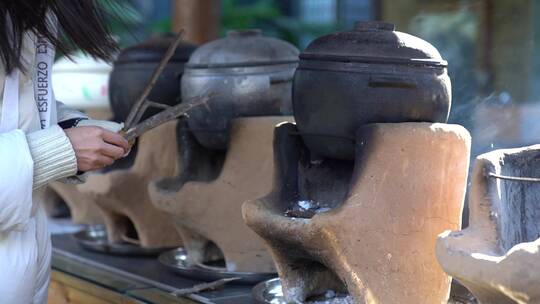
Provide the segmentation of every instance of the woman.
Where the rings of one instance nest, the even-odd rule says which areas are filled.
[[[42,187],[52,181],[76,175],[80,171],[89,171],[109,165],[129,151],[128,143],[114,131],[121,129],[118,124],[87,120],[83,114],[69,109],[55,101],[51,88],[51,67],[55,48],[65,54],[76,48],[98,58],[109,60],[117,48],[105,25],[105,16],[95,0],[18,0],[0,2],[0,23],[5,25],[0,31],[0,86],[0,194],[0,303],[46,303],[50,269],[51,246],[45,215],[39,204]],[[95,125],[107,126],[111,131]]]

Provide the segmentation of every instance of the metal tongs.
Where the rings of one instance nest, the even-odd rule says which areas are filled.
[[[162,58],[159,64],[154,71],[148,83],[142,93],[133,106],[124,124],[124,128],[120,131],[127,140],[131,142],[136,138],[146,132],[158,126],[176,118],[186,114],[193,108],[208,102],[209,96],[197,97],[184,101],[177,105],[173,106],[162,104],[148,100],[147,98],[155,85],[158,78],[173,55],[176,49],[183,37],[185,31],[181,30]],[[164,110],[157,114],[148,118],[140,123],[142,116],[148,108],[158,108]]]

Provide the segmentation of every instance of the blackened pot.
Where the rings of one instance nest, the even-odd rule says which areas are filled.
[[[340,159],[353,159],[355,131],[363,124],[374,123],[421,122],[446,122],[449,114],[451,99],[451,86],[447,71],[447,64],[433,46],[427,42],[411,35],[394,31],[394,25],[382,22],[358,22],[353,30],[324,36],[313,41],[300,56],[300,64],[295,74],[293,88],[293,98],[294,116],[300,133],[307,147],[316,154],[324,157]]]
[[[114,120],[121,122],[125,121],[134,103],[143,91],[153,72],[159,63],[169,46],[174,41],[174,36],[168,36],[149,39],[140,44],[124,49],[120,54],[114,64],[113,69],[109,81],[109,94],[112,108],[114,115]],[[183,73],[185,64],[196,47],[191,44],[182,42],[177,48],[173,56],[158,79],[148,98],[150,100],[159,103],[174,105],[181,101],[181,95],[180,80]],[[157,113],[160,110],[150,109],[144,114],[143,119]]]
[[[198,142],[206,148],[215,149],[226,149],[228,145],[230,121],[238,117],[288,115],[292,114],[292,79],[298,63],[298,50],[287,42],[273,38],[263,36],[259,30],[230,31],[226,37],[208,43],[200,47],[194,52],[186,66],[182,81],[182,97],[184,101],[195,97],[210,95],[210,99],[207,107],[198,107],[192,110],[187,119],[190,128]]]

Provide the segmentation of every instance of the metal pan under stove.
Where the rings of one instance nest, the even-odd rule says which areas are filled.
[[[229,271],[224,267],[224,260],[216,261],[211,264],[194,264],[189,261],[188,254],[186,250],[182,248],[178,248],[173,250],[162,253],[158,259],[160,263],[180,275],[194,279],[205,281],[214,281],[227,278],[239,278],[233,282],[239,284],[255,284],[268,279],[276,277],[276,273],[239,272]]]
[[[165,248],[150,248],[138,246],[138,245],[125,242],[121,243],[112,243],[108,241],[106,228],[102,225],[89,225],[87,228],[73,234],[72,236],[81,247],[85,249],[97,252],[117,255],[132,256],[155,256],[165,251],[170,249],[169,247]]]
[[[275,278],[260,283],[253,288],[252,293],[256,303],[261,304],[287,304],[283,295],[280,279],[279,278]],[[352,304],[354,303],[351,297],[346,294],[336,293],[332,291],[327,291],[325,294],[304,303],[306,304]]]
[[[256,303],[261,304],[287,304],[283,295],[281,283],[279,278],[275,278],[260,283],[255,286],[252,291],[253,299],[254,297]],[[304,302],[304,304],[345,304],[354,303],[352,298],[345,294],[337,294],[332,291],[327,291],[327,293],[309,301]],[[448,302],[448,304],[475,304],[477,303],[473,296],[457,282],[453,280],[451,298]]]

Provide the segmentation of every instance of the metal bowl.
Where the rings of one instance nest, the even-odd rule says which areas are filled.
[[[275,278],[260,283],[255,286],[252,291],[252,294],[257,304],[258,303],[286,304],[287,304],[283,296],[283,294],[280,280],[279,278]]]
[[[189,261],[188,254],[186,250],[182,248],[178,248],[173,250],[162,253],[158,259],[160,263],[180,275],[194,279],[205,281],[213,281],[226,278],[240,278],[232,283],[239,284],[255,284],[276,276],[276,273],[239,272],[229,271],[222,267],[217,267],[221,263],[217,262],[211,264],[194,264]]]
[[[281,283],[279,278],[275,278],[260,283],[253,288],[252,293],[256,303],[265,304],[287,304],[287,303],[283,295]],[[336,296],[332,298],[328,298],[323,295],[312,300],[304,302],[307,304],[310,303],[316,304],[320,303],[337,304],[344,304],[353,303],[351,298],[346,294],[336,294]]]
[[[112,243],[108,241],[106,228],[102,225],[90,225],[85,229],[75,233],[72,236],[81,247],[85,249],[97,252],[117,255],[132,256],[155,256],[166,250],[170,249],[169,247],[165,248],[148,248],[126,243]]]

